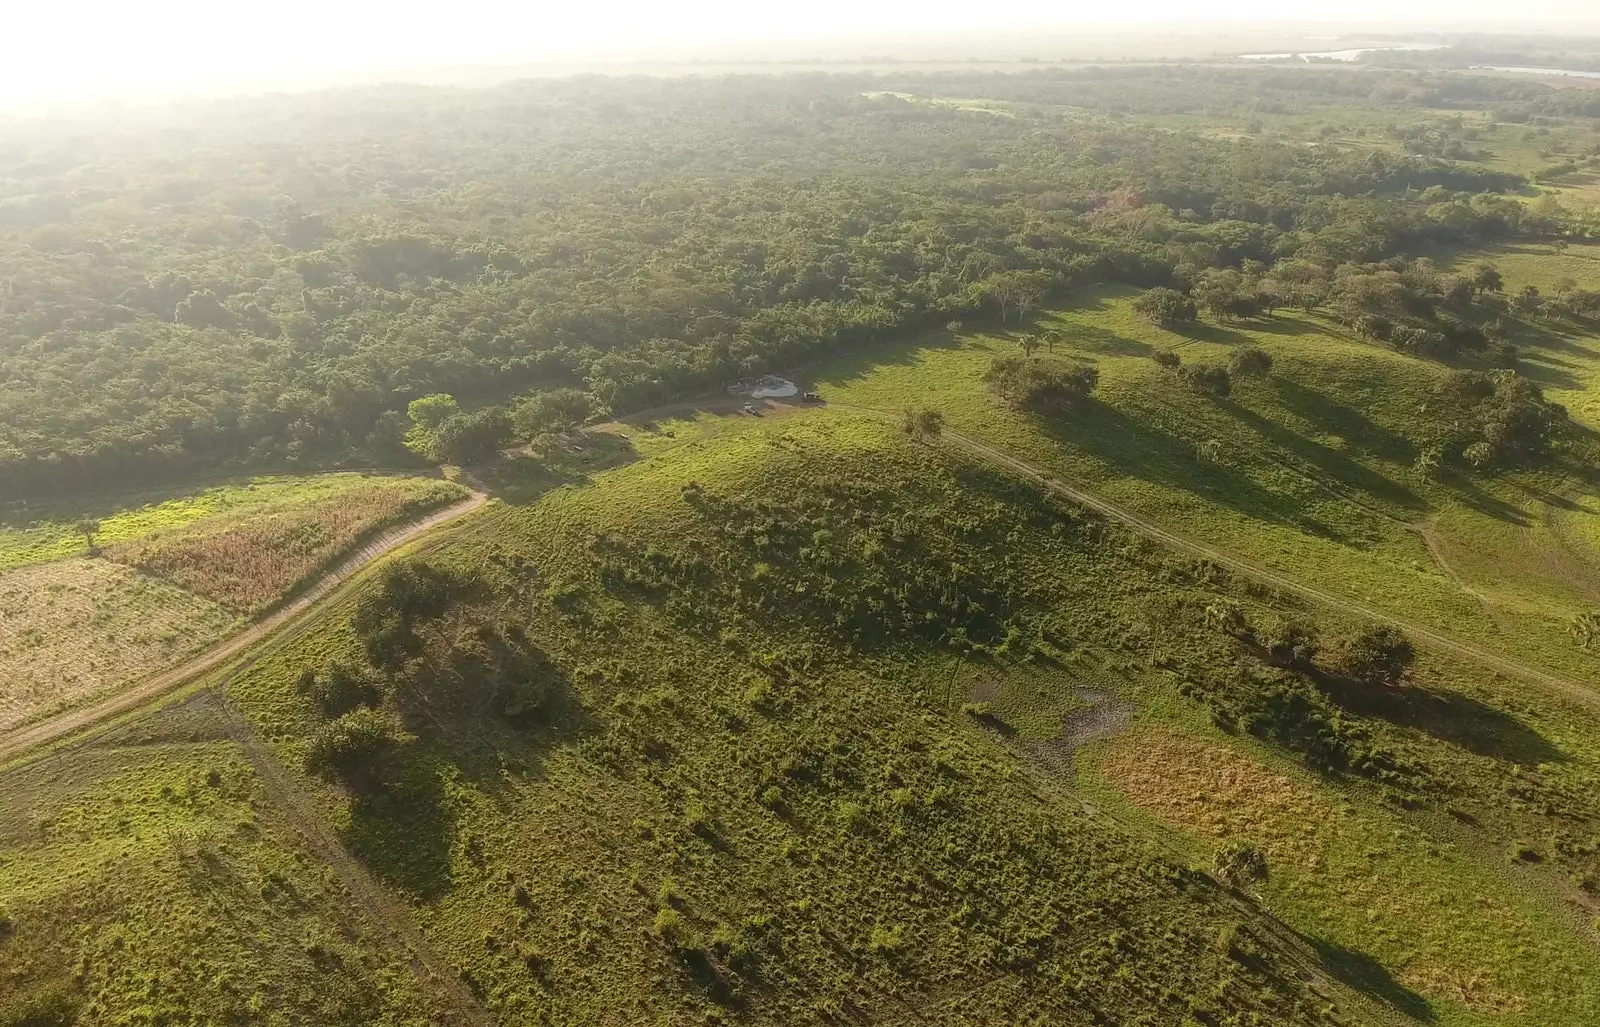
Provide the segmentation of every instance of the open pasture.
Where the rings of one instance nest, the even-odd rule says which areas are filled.
[[[1585,589],[1572,587],[1572,564],[1516,558],[1526,550],[1583,552],[1600,528],[1600,499],[1590,485],[1543,471],[1484,478],[1456,472],[1430,480],[1414,468],[1428,428],[1424,404],[1447,368],[1359,338],[1324,316],[1291,311],[1236,324],[1200,323],[1180,334],[1146,322],[1131,311],[1134,289],[1108,288],[1085,291],[1064,309],[1040,315],[1033,328],[1061,331],[1053,356],[1092,364],[1099,370],[1099,390],[1080,411],[1046,419],[1010,410],[991,396],[981,379],[993,359],[1021,353],[1014,333],[931,333],[873,357],[834,361],[816,370],[816,382],[830,401],[890,411],[912,404],[939,409],[952,427],[997,446],[1195,539],[1354,599],[1575,672],[1595,674],[1595,661],[1574,646],[1567,625],[1592,602]],[[1257,346],[1273,358],[1270,375],[1238,381],[1227,398],[1198,394],[1152,359],[1158,353],[1175,353],[1184,364],[1221,363],[1243,345]],[[1451,557],[1464,548],[1479,555],[1458,567]],[[1477,573],[1484,557],[1498,562],[1493,573]]]

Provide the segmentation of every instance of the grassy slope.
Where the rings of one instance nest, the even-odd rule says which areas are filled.
[[[1594,675],[1600,667],[1573,647],[1565,625],[1595,600],[1560,567],[1501,560],[1493,576],[1449,561],[1462,550],[1499,555],[1514,545],[1547,549],[1600,532],[1600,497],[1544,474],[1486,482],[1457,474],[1436,485],[1413,473],[1421,405],[1442,367],[1362,342],[1320,318],[1291,313],[1246,327],[1206,325],[1184,337],[1144,323],[1129,308],[1130,289],[1085,293],[1074,305],[1040,320],[1065,331],[1069,343],[1056,355],[1094,361],[1102,372],[1098,400],[1078,415],[1049,422],[1014,413],[991,401],[980,380],[993,356],[1018,352],[1004,336],[938,334],[909,342],[883,359],[844,360],[820,370],[816,379],[832,401],[892,410],[911,403],[939,408],[953,426],[1057,472],[1192,537],[1363,601],[1575,674]],[[1248,343],[1259,345],[1275,359],[1269,379],[1242,383],[1226,401],[1191,393],[1148,358],[1157,350],[1175,350],[1187,362],[1223,362],[1232,348]],[[1208,463],[1199,448],[1212,438],[1222,443],[1223,460]],[[1424,531],[1442,543],[1443,566],[1430,553]],[[1568,500],[1543,502],[1550,492],[1566,492]]]
[[[51,755],[35,765],[0,772],[0,914],[10,925],[0,933],[0,1025],[87,1024],[223,1023],[393,1025],[429,1023],[429,1007],[403,962],[387,949],[326,869],[302,851],[296,831],[267,802],[251,768],[205,708],[191,702],[95,744]]]
[[[1335,973],[1396,1013],[1449,1023],[1567,1024],[1600,1016],[1600,964],[1582,922],[1589,903],[1570,879],[1600,868],[1586,825],[1600,822],[1600,735],[1590,714],[1471,668],[1425,657],[1417,690],[1397,697],[1334,693],[1338,715],[1411,771],[1411,813],[1368,780],[1307,772],[1291,749],[1217,731],[1178,686],[1188,675],[1152,672],[1145,661],[1226,668],[1239,656],[1199,624],[1209,587],[1113,528],[1096,544],[1009,511],[1043,501],[963,461],[933,462],[880,423],[820,412],[688,442],[484,523],[445,552],[487,574],[563,671],[564,713],[534,732],[452,719],[446,706],[414,724],[421,740],[379,793],[324,793],[349,845],[392,885],[420,902],[418,918],[503,1015],[589,1023],[724,1010],[754,1022],[801,1020],[831,1008],[884,1016],[904,998],[939,1022],[993,1022],[1081,1007],[1087,958],[1118,931],[1132,951],[1109,1009],[1156,1011],[1148,975],[1187,974],[1176,990],[1195,997],[1216,965],[1198,940],[1241,913],[1201,890],[1155,887],[1141,835],[1204,865],[1218,836],[1244,832],[1267,847],[1274,871],[1262,897]],[[687,481],[718,497],[766,503],[778,526],[797,509],[827,510],[828,537],[811,543],[843,554],[835,580],[864,582],[854,556],[884,514],[922,509],[917,567],[973,567],[985,581],[1006,581],[1017,624],[1055,640],[1059,669],[1019,671],[1015,657],[967,657],[964,671],[933,641],[849,645],[793,586],[804,565],[735,546],[681,498]],[[351,648],[334,615],[331,627],[238,685],[239,698],[291,758],[317,720],[291,682]],[[1138,706],[1144,727],[1092,750],[1085,784],[1113,816],[1081,812],[1052,722],[1068,729],[1109,690]],[[653,593],[609,588],[595,566],[616,549],[636,566],[694,552],[718,571]],[[677,958],[650,930],[663,906],[676,907],[712,956]],[[757,948],[753,970],[717,956],[716,937]],[[1010,946],[1040,928],[1047,934],[1021,963]],[[985,966],[982,1003],[971,1000],[972,966]],[[976,719],[961,712],[967,701],[988,701],[995,713]],[[1056,918],[1110,902],[1119,925],[1079,912]],[[1264,1002],[1263,992],[1233,991],[1227,1003]],[[831,490],[842,480],[860,490],[848,501]],[[1512,863],[1519,846],[1541,862]]]
[[[823,417],[749,423],[744,433],[684,445],[482,523],[445,556],[484,571],[560,668],[563,712],[542,729],[514,731],[492,718],[460,722],[443,707],[413,723],[420,739],[384,790],[327,797],[348,844],[388,881],[420,902],[418,918],[506,1020],[596,1023],[734,1016],[747,1023],[809,1022],[847,1014],[890,1020],[913,1010],[935,1022],[978,1023],[1080,1015],[1088,1008],[1176,1024],[1186,1011],[1272,1009],[1271,1022],[1318,1021],[1310,1005],[1294,1011],[1303,947],[1284,941],[1210,885],[1175,874],[1146,844],[1130,840],[1023,771],[1003,740],[950,708],[951,652],[910,641],[850,648],[810,618],[813,604],[770,616],[730,605],[714,616],[607,587],[588,541],[603,531],[627,552],[719,544],[712,524],[688,517],[680,486],[694,480],[724,496],[806,503],[823,484],[885,489],[883,513],[912,491],[934,511],[983,510],[988,525],[945,530],[942,516],[916,528],[931,566],[970,557],[995,567],[998,548],[972,549],[972,533],[1035,532],[1008,484],[976,468],[948,468],[873,422]],[[330,629],[238,683],[236,696],[292,756],[317,719],[291,685],[304,667],[321,665],[349,646],[335,616]],[[1081,599],[1104,591],[1117,559],[1047,532],[1035,540],[1036,563],[1013,579]],[[1265,961],[1251,968],[1214,945],[1218,929],[1241,918],[1255,922]],[[698,941],[677,953],[651,930],[673,908]],[[1070,582],[1045,569],[1053,557],[1081,569]],[[833,507],[842,538],[851,508]]]

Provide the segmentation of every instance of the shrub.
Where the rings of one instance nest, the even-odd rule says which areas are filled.
[[[1235,377],[1250,377],[1263,376],[1269,373],[1272,367],[1272,358],[1267,352],[1256,346],[1245,346],[1236,350],[1230,355],[1227,367],[1229,374]]]
[[[1227,369],[1219,365],[1196,364],[1183,367],[1180,372],[1182,378],[1189,387],[1197,392],[1223,398],[1227,397],[1231,392],[1231,377]]]
[[[651,933],[675,951],[681,954],[696,950],[700,947],[698,939],[690,926],[679,911],[670,907],[664,907],[658,911],[652,923]]]
[[[1044,412],[1072,410],[1081,405],[1098,385],[1099,369],[1091,364],[1072,364],[1048,358],[995,357],[983,379],[995,394],[1013,408]]]
[[[1181,367],[1182,361],[1180,355],[1174,352],[1165,350],[1154,351],[1152,358],[1157,365],[1167,370],[1175,370]]]
[[[457,598],[471,593],[475,584],[425,562],[408,561],[388,566],[383,572],[377,588],[363,597],[351,619],[351,626],[373,667],[393,672],[420,650],[422,643],[415,631],[417,622],[442,616]]]
[[[1196,304],[1192,298],[1172,288],[1158,287],[1149,290],[1133,301],[1133,310],[1141,316],[1157,324],[1168,325],[1193,322],[1197,316]]]
[[[324,725],[310,738],[305,757],[305,766],[308,772],[326,777],[337,777],[349,780],[363,777],[375,770],[380,760],[398,744],[398,737],[390,718],[380,711],[364,707],[346,714]]]
[[[1374,625],[1341,642],[1337,649],[1335,667],[1341,673],[1355,680],[1371,685],[1394,686],[1401,683],[1415,660],[1415,649],[1407,636],[1399,629],[1385,625]]]
[[[1319,632],[1314,624],[1299,620],[1281,619],[1264,627],[1257,632],[1257,640],[1267,661],[1276,666],[1290,668],[1306,669],[1312,667],[1320,650]]]
[[[1225,843],[1217,849],[1214,860],[1214,869],[1218,877],[1231,888],[1239,888],[1248,884],[1266,880],[1268,875],[1267,861],[1260,849],[1254,845],[1245,841],[1236,840]]]

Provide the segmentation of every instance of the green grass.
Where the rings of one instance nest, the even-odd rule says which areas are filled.
[[[1591,486],[1538,473],[1483,480],[1456,473],[1430,483],[1412,469],[1424,430],[1421,403],[1446,368],[1355,339],[1323,318],[1291,313],[1246,325],[1210,325],[1179,335],[1142,322],[1127,306],[1133,290],[1105,289],[1082,294],[1069,308],[1040,317],[1039,325],[1061,328],[1068,342],[1056,355],[1095,362],[1102,377],[1096,400],[1074,415],[1046,420],[1008,410],[989,397],[980,380],[991,359],[1018,351],[1007,335],[936,333],[869,357],[843,360],[817,370],[815,381],[832,402],[892,410],[910,404],[939,408],[954,428],[989,442],[1198,540],[1363,602],[1576,674],[1594,674],[1598,667],[1571,644],[1565,625],[1595,599],[1528,562],[1514,565],[1511,586],[1435,559],[1418,527],[1428,527],[1453,550],[1504,552],[1508,536],[1533,549],[1559,545],[1548,523],[1560,523],[1560,537],[1591,537],[1600,523],[1600,499]],[[1158,350],[1176,351],[1185,362],[1222,362],[1233,347],[1257,344],[1274,358],[1268,379],[1240,383],[1227,401],[1196,395],[1148,358]],[[1201,447],[1211,439],[1220,443],[1221,461],[1203,459]],[[1518,595],[1530,589],[1536,600],[1531,605]]]
[[[427,486],[425,479],[381,478],[355,473],[332,473],[306,476],[274,476],[251,478],[240,483],[63,505],[14,502],[0,506],[0,571],[84,554],[86,550],[85,538],[74,527],[82,519],[99,521],[95,541],[103,547],[193,526],[208,519],[226,516],[255,516],[335,498],[374,487]]]
[[[221,735],[214,717],[205,706],[193,703],[136,725],[117,736],[0,773],[0,907],[10,926],[0,933],[0,1024],[119,1023],[425,1024],[431,1022],[430,1003],[404,962],[361,915],[330,872],[304,849],[295,828],[270,806],[249,762]]]
[[[1472,667],[1425,655],[1414,689],[1388,695],[1304,682],[1292,686],[1322,721],[1287,715],[1247,653],[1203,624],[1203,606],[1232,591],[1257,619],[1283,608],[1345,631],[1339,618],[1213,575],[965,458],[909,443],[891,423],[834,409],[763,421],[741,419],[520,507],[506,506],[428,556],[475,573],[551,660],[559,703],[534,727],[453,712],[470,694],[403,715],[415,737],[378,787],[320,792],[348,847],[419,907],[418,921],[507,1019],[542,1014],[555,1023],[736,1015],[747,1022],[791,1022],[831,1008],[882,1016],[904,999],[953,1023],[1081,1013],[1101,945],[1125,946],[1121,976],[1095,999],[1124,1017],[1155,1012],[1159,978],[1190,1002],[1213,986],[1219,934],[1238,924],[1268,961],[1218,994],[1216,1009],[1252,1008],[1312,966],[1336,981],[1325,993],[1355,1023],[1385,1006],[1441,1023],[1570,1024],[1600,1015],[1599,963],[1579,922],[1590,914],[1573,879],[1600,869],[1581,824],[1600,815],[1600,746],[1593,713]],[[358,656],[342,623],[349,606],[330,611],[326,628],[271,654],[233,692],[292,763],[321,718],[293,686],[303,669]],[[1289,936],[1202,883],[1168,891],[1173,863],[1208,864],[1214,815],[1263,835],[1275,872],[1262,895]],[[1048,748],[1098,695],[1113,694],[1146,725],[1080,755]],[[1289,785],[1232,788],[1225,804],[1207,800],[1205,772],[1263,760]],[[1198,733],[1221,754],[1183,764],[1151,731]],[[1108,771],[1106,751],[1139,754],[1160,788]],[[1338,773],[1310,769],[1319,745],[1343,746],[1355,761]],[[1074,761],[1089,770],[1088,796],[1114,814],[1084,812],[1072,783]],[[967,993],[973,966],[985,968],[983,1003]],[[1255,730],[1235,737],[1206,726],[1212,718]],[[1511,862],[1518,844],[1536,849],[1538,862]],[[1089,910],[1119,909],[1114,925]]]

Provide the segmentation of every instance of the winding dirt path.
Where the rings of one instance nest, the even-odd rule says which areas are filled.
[[[378,559],[430,531],[482,507],[489,500],[486,494],[475,491],[471,497],[436,511],[419,520],[390,529],[370,541],[290,601],[248,627],[184,663],[154,675],[97,702],[36,721],[0,735],[0,764],[28,750],[50,743],[111,718],[130,712],[218,667],[314,607],[345,580]]]

